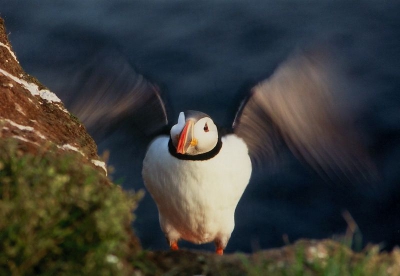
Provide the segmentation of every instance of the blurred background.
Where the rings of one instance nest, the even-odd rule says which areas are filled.
[[[400,243],[400,2],[394,1],[359,0],[271,1],[259,0],[241,1],[230,0],[204,1],[121,0],[109,1],[98,0],[72,1],[44,0],[40,1],[16,0],[1,0],[0,5],[0,16],[4,18],[11,43],[24,69],[62,98],[68,94],[69,84],[76,71],[101,49],[107,47],[118,49],[138,72],[146,75],[160,85],[168,101],[171,121],[175,121],[179,111],[189,109],[200,110],[212,116],[219,124],[227,124],[231,119],[231,109],[241,88],[247,84],[264,79],[296,48],[311,45],[316,41],[328,41],[334,45],[343,60],[345,73],[358,88],[356,102],[347,104],[357,106],[355,121],[366,146],[378,168],[381,179],[372,190],[362,185],[351,187],[327,184],[314,173],[302,165],[289,152],[279,168],[260,168],[255,170],[250,183],[236,210],[236,226],[226,252],[240,251],[251,252],[256,250],[280,246],[301,238],[325,238],[344,234],[348,225],[342,213],[347,210],[357,224],[363,243],[379,243],[387,250]],[[145,149],[135,138],[131,130],[122,128],[98,141],[100,154],[106,150],[110,151],[109,164],[115,168],[112,178],[123,185],[124,189],[144,189],[141,177],[141,164]],[[168,248],[158,223],[158,213],[150,195],[146,194],[139,207],[136,220],[133,226],[145,249],[164,249]],[[183,242],[182,247],[213,249],[213,245],[198,246]]]

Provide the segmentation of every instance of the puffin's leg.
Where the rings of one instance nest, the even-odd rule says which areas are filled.
[[[178,241],[178,239],[177,238],[173,238],[166,236],[166,239],[168,244],[170,248],[170,250],[175,251],[179,250]]]
[[[216,250],[216,254],[219,255],[223,255],[224,247],[223,247],[221,242],[218,240],[215,241]]]
[[[179,248],[177,241],[169,241],[170,248],[172,251],[176,251],[180,249]]]
[[[165,220],[163,216],[161,214],[159,215],[160,223],[161,227],[165,235],[168,245],[169,245],[171,250],[174,251],[179,250],[178,241],[180,239],[180,235],[178,231],[170,224],[168,220]]]
[[[216,254],[219,255],[223,255],[223,251],[222,247],[217,247],[216,250]]]
[[[216,254],[221,255],[223,255],[223,253],[229,239],[229,235],[228,237],[219,237],[214,240],[214,241],[216,248]]]

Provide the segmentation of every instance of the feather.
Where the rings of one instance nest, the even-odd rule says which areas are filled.
[[[249,97],[243,102],[236,116],[233,126],[235,133],[245,141],[248,146],[251,157],[256,161],[265,158],[276,160],[280,143],[282,139],[294,155],[311,166],[316,172],[331,179],[337,177],[353,181],[371,179],[374,169],[364,149],[358,141],[356,133],[351,124],[349,113],[340,104],[350,91],[346,86],[346,80],[337,69],[335,63],[326,51],[314,50],[294,54],[276,70],[270,78],[253,87]]]
[[[66,97],[65,102],[70,111],[82,121],[92,135],[96,137],[104,135],[113,130],[118,124],[127,119],[132,122],[135,126],[146,135],[151,135],[159,131],[168,124],[166,109],[158,87],[145,79],[142,75],[138,74],[121,54],[111,49],[106,49],[96,54],[86,66],[80,68],[71,82],[68,93],[63,93]]]

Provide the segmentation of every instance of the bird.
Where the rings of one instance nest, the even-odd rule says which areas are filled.
[[[222,255],[234,228],[234,213],[237,205],[250,179],[252,168],[247,146],[242,139],[233,134],[220,136],[217,127],[213,121],[207,114],[197,111],[188,110],[179,114],[178,122],[171,128],[170,135],[164,135],[157,138],[150,145],[143,162],[143,177],[146,187],[152,196],[158,207],[160,225],[172,250],[178,250],[178,240],[183,239],[197,244],[214,242],[216,246],[216,253]]]
[[[76,100],[67,104],[92,133],[104,133],[124,119],[129,118],[139,130],[151,138],[143,161],[142,174],[143,180],[158,209],[160,226],[171,250],[179,250],[179,240],[184,240],[197,244],[214,242],[216,254],[223,255],[235,225],[235,210],[250,180],[253,168],[278,160],[282,144],[300,160],[323,178],[355,181],[372,179],[373,165],[352,126],[348,110],[341,107],[340,102],[348,100],[347,82],[335,65],[328,51],[318,49],[293,51],[294,52],[275,69],[273,73],[253,86],[238,106],[232,124],[227,127],[220,126],[208,115],[200,111],[190,110],[180,111],[175,124],[169,124],[167,108],[159,86],[136,72],[123,58],[108,51],[95,60],[95,64],[102,63],[107,66],[97,66],[93,73],[84,71],[85,86],[86,100]]]

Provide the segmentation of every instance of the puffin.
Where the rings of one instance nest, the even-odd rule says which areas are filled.
[[[86,83],[79,90],[88,100],[75,100],[65,103],[86,126],[91,134],[98,136],[108,132],[121,121],[128,118],[141,133],[148,137],[149,144],[143,161],[142,174],[144,184],[158,208],[159,223],[171,250],[179,250],[179,240],[184,240],[197,244],[214,242],[216,254],[223,255],[235,225],[235,210],[250,180],[254,168],[267,168],[266,164],[277,162],[283,145],[307,167],[329,182],[333,178],[346,182],[369,182],[374,176],[374,167],[353,126],[348,104],[352,99],[347,80],[329,51],[314,48],[310,50],[297,50],[278,66],[269,77],[256,83],[238,105],[232,124],[226,127],[221,126],[205,113],[193,110],[180,111],[173,125],[169,124],[167,106],[158,85],[136,72],[119,53],[113,55],[109,49],[94,59],[95,67],[81,74],[79,83]]]
[[[142,173],[145,186],[152,196],[158,207],[160,225],[172,250],[178,250],[178,240],[183,239],[198,244],[214,242],[216,247],[216,253],[222,255],[234,228],[234,215],[236,207],[250,179],[252,166],[247,146],[243,139],[234,134],[221,135],[212,119],[206,114],[199,111],[188,110],[179,114],[178,121],[170,130],[170,135],[163,135],[156,138],[149,147],[143,162],[143,169]]]

